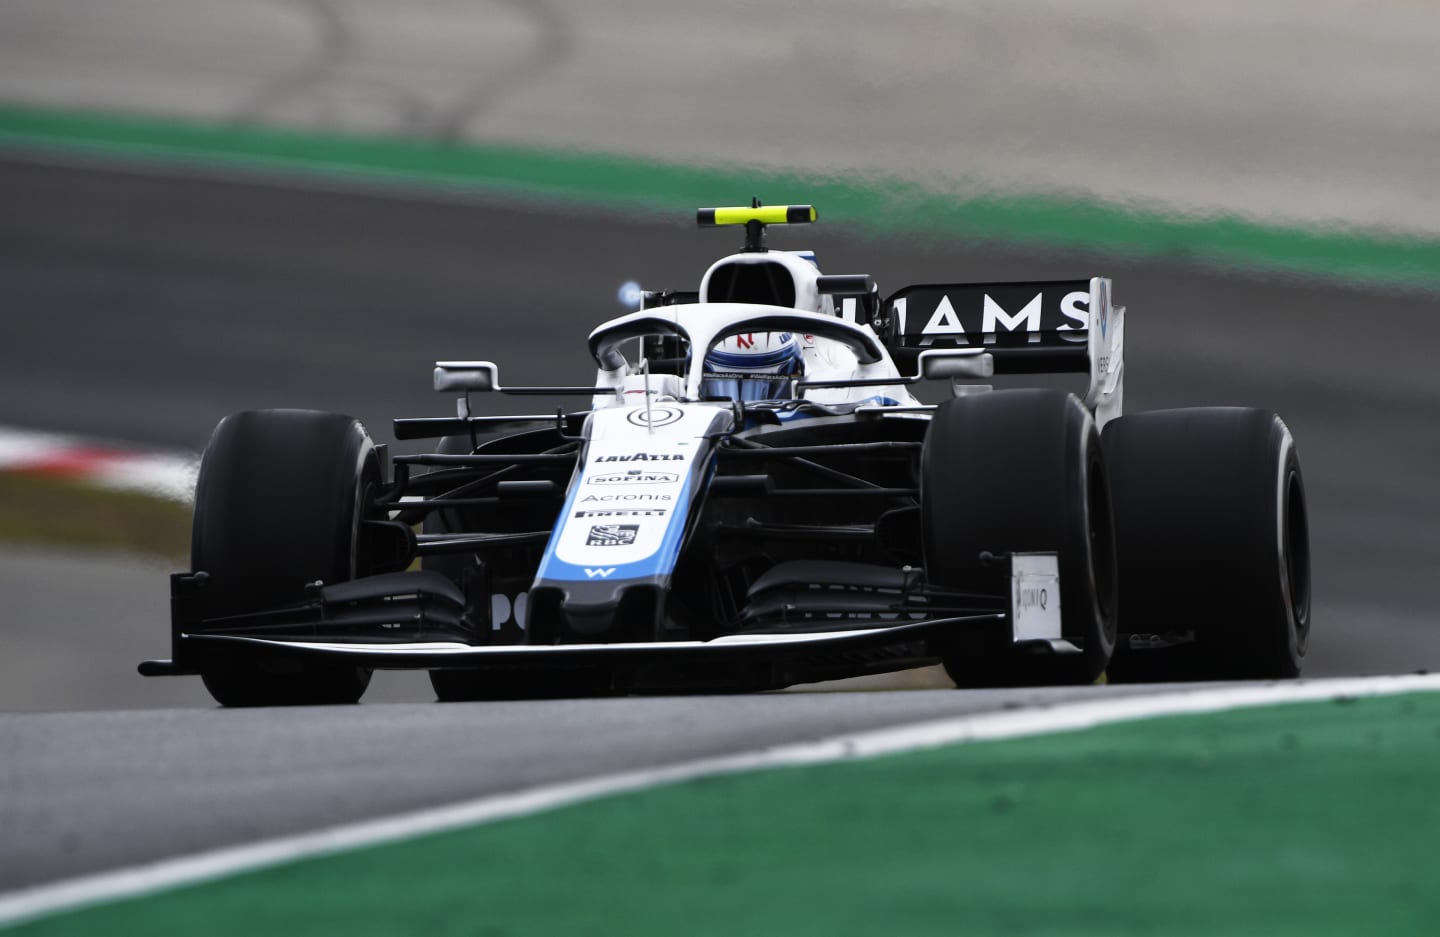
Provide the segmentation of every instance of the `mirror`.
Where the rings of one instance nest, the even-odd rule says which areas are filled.
[[[434,371],[434,390],[442,392],[448,391],[469,392],[490,392],[498,389],[498,369],[494,363],[486,361],[478,362],[437,362]]]
[[[932,349],[921,352],[919,356],[920,377],[924,379],[988,378],[994,376],[994,357],[981,349]]]

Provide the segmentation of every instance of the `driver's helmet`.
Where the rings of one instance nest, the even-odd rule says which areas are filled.
[[[702,396],[708,398],[728,398],[742,402],[787,399],[792,397],[792,380],[803,377],[804,366],[800,343],[791,332],[753,332],[733,335],[715,344],[705,357]]]

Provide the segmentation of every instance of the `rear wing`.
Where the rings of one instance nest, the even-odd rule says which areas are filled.
[[[1111,304],[1111,280],[1095,276],[1087,280],[917,285],[903,288],[881,302],[880,316],[889,349],[901,368],[911,363],[921,351],[933,348],[982,348],[993,357],[995,374],[1090,373],[1090,383],[1085,402],[1102,424],[1120,413],[1123,390],[1123,308]]]

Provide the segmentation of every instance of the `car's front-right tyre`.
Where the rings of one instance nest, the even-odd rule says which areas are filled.
[[[376,512],[369,506],[381,479],[377,450],[362,425],[346,415],[304,410],[259,410],[237,413],[220,421],[204,453],[197,483],[192,538],[191,570],[206,573],[201,600],[205,619],[216,619],[281,608],[304,602],[311,583],[336,584],[373,572],[362,523]],[[213,697],[224,706],[356,703],[370,683],[369,669],[280,655],[243,645],[207,647],[201,657],[201,677]]]

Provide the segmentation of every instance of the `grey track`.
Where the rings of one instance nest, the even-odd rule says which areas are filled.
[[[685,221],[692,206],[677,206],[675,223],[503,203],[294,189],[283,184],[53,166],[0,157],[0,301],[7,337],[0,349],[0,421],[198,449],[219,416],[249,406],[304,406],[351,411],[384,438],[390,416],[446,414],[451,402],[429,392],[429,363],[438,358],[493,357],[510,383],[589,378],[582,336],[592,323],[619,311],[614,292],[622,280],[687,287],[733,239],[730,232],[694,232]],[[0,708],[193,707],[153,711],[0,715],[0,888],[532,783],[920,718],[1026,703],[1034,695],[942,692],[812,694],[461,706],[372,705],[291,716],[206,709],[195,685],[142,682],[129,668],[135,657],[163,654],[165,570],[111,558],[8,553],[0,558],[5,603]],[[1430,360],[1440,334],[1429,297],[1208,271],[1177,260],[1137,263],[1101,257],[1012,251],[979,245],[869,241],[825,226],[776,236],[777,245],[815,246],[827,271],[873,273],[885,288],[929,280],[1114,276],[1117,300],[1128,306],[1129,410],[1195,404],[1259,404],[1279,410],[1297,434],[1312,506],[1317,619],[1310,674],[1397,673],[1440,665],[1428,580],[1440,555],[1440,444],[1430,431],[1440,394]],[[411,683],[381,697],[423,699]]]
[[[401,5],[359,0],[7,0],[0,4],[0,102],[483,142],[512,142],[828,173],[893,172],[960,192],[1058,193],[1302,223],[1440,232],[1440,191],[1434,185],[1437,14],[1409,0],[1007,3],[934,1],[710,4],[693,0],[419,0]],[[498,204],[462,204],[38,166],[0,158],[0,421],[196,449],[222,414],[248,406],[306,406],[353,411],[383,437],[390,416],[445,413],[428,389],[428,363],[438,357],[496,357],[512,382],[586,376],[580,334],[608,313],[619,281],[688,286],[727,241],[686,229],[684,205],[671,225]],[[143,681],[130,670],[135,657],[164,654],[165,567],[114,556],[0,552],[0,709],[152,710],[0,715],[0,888],[529,784],[924,717],[1034,702],[1041,694],[918,692],[449,706],[369,704],[424,698],[424,679],[379,678],[364,706],[292,716],[211,710],[195,681]],[[1434,298],[1214,273],[1174,260],[1143,263],[962,245],[866,242],[826,227],[806,236],[831,272],[871,271],[888,287],[924,279],[1111,275],[1130,310],[1130,408],[1252,402],[1279,409],[1297,433],[1313,507],[1317,611],[1310,674],[1393,672],[1440,665],[1430,584],[1440,551]],[[1100,687],[1045,698],[1118,692]]]
[[[665,764],[896,724],[1095,695],[1105,688],[1079,690],[812,694],[426,705],[310,709],[277,719],[274,711],[212,710],[0,715],[0,890],[73,874],[538,785]]]

